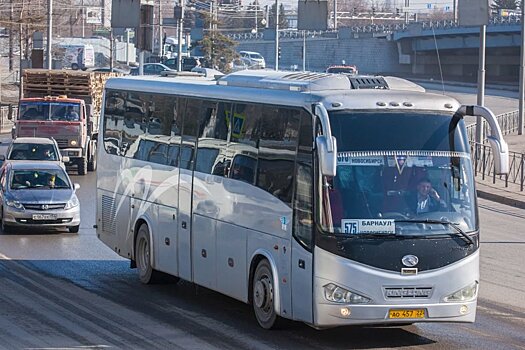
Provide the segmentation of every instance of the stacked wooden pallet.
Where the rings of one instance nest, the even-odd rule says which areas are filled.
[[[80,98],[85,100],[87,104],[91,104],[93,113],[97,116],[101,109],[102,96],[104,85],[107,79],[121,75],[118,73],[78,71],[66,70],[27,69],[23,71],[23,91],[24,97],[34,97],[57,96],[64,95],[71,98]]]
[[[25,97],[40,95],[45,96],[69,95],[74,96],[89,96],[93,97],[98,95],[102,95],[104,85],[107,79],[111,77],[117,76],[117,73],[108,73],[62,70],[27,69],[23,71],[23,88]]]

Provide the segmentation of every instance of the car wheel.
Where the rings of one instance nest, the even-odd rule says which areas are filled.
[[[77,226],[72,226],[68,227],[69,232],[72,233],[78,233],[79,231],[79,226],[81,225],[75,225]]]
[[[278,317],[275,311],[274,288],[273,274],[268,260],[264,259],[258,264],[253,277],[252,292],[252,302],[255,316],[260,326],[265,329],[275,328]]]
[[[2,210],[1,221],[1,228],[3,233],[9,233],[11,230],[11,226],[5,224],[3,212],[3,208]]]
[[[76,70],[78,70],[80,68],[78,64],[76,63],[74,63],[71,65],[71,69]]]
[[[78,175],[86,175],[87,171],[88,162],[87,161],[87,156],[83,156],[78,162]]]

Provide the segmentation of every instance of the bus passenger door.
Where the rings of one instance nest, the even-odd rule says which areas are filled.
[[[191,254],[192,246],[191,244],[192,240],[192,211],[193,173],[192,169],[195,146],[195,141],[184,140],[184,136],[180,151],[180,163],[179,186],[179,204],[178,239],[179,277],[189,281],[193,281],[192,276],[192,258]]]
[[[196,137],[199,127],[199,120],[198,116],[200,103],[193,99],[180,99],[179,108],[179,118],[182,117],[182,138],[180,146],[178,166],[179,170],[179,198],[178,235],[177,245],[178,259],[179,277],[188,281],[193,281],[192,255],[193,227],[192,219],[193,197],[193,189],[194,181],[193,176],[195,159]]]
[[[292,257],[292,293],[293,319],[302,321],[308,323],[313,323],[313,279],[314,273],[313,269],[314,231],[313,188],[314,178],[312,152],[313,136],[312,117],[304,112],[301,116],[301,123],[299,135],[299,144],[297,156],[296,175],[296,184],[293,202],[293,208],[294,212],[293,219]]]

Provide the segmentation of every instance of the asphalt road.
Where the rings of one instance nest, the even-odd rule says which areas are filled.
[[[129,264],[99,242],[92,227],[94,220],[94,173],[84,177],[75,176],[73,180],[81,184],[80,196],[83,220],[79,234],[55,231],[44,233],[22,231],[0,237],[0,348],[13,349],[113,348],[118,349],[342,349],[412,348],[447,349],[525,349],[525,307],[525,276],[522,267],[525,238],[521,231],[525,224],[525,211],[486,201],[480,199],[480,214],[482,229],[481,290],[477,321],[473,324],[420,324],[402,327],[348,327],[319,331],[302,324],[289,322],[279,331],[264,331],[258,327],[249,306],[209,290],[186,283],[144,286],[139,283],[135,270],[129,269]]]

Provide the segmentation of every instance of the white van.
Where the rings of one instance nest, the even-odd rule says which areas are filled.
[[[266,68],[265,60],[263,56],[259,53],[258,52],[246,51],[241,51],[239,52],[241,59],[245,62],[246,62],[250,69],[258,69],[256,68],[262,69]]]
[[[58,57],[62,57],[62,64],[64,68],[70,68],[74,70],[83,69],[94,67],[95,63],[95,55],[93,46],[89,44],[59,44],[55,50]]]

